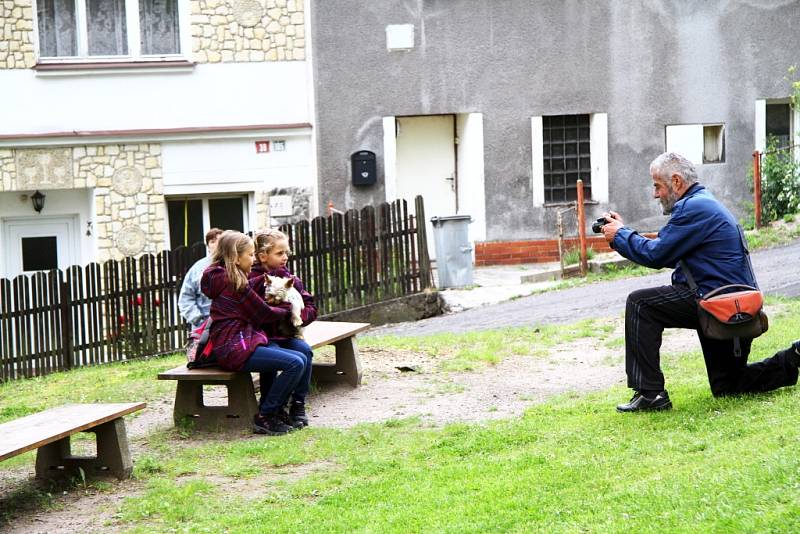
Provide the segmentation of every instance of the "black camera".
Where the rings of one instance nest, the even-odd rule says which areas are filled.
[[[605,217],[600,217],[593,223],[591,227],[593,232],[598,234],[603,232],[602,228],[603,228],[604,225],[608,224],[608,222]]]

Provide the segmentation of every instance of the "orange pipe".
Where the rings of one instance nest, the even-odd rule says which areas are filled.
[[[585,226],[584,201],[583,181],[579,178],[576,183],[577,193],[577,209],[578,225],[580,248],[580,271],[582,276],[585,276],[588,270],[587,251],[587,246]]]

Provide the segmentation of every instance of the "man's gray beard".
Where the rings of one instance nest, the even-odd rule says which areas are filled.
[[[670,215],[678,199],[677,195],[671,187],[667,197],[661,199],[662,209],[664,215]]]

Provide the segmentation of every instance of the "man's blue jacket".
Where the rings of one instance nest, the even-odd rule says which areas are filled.
[[[681,259],[685,261],[698,287],[699,296],[723,285],[736,284],[756,285],[734,217],[704,186],[694,183],[675,204],[670,218],[654,240],[644,237],[628,227],[621,227],[610,244],[618,253],[638,264],[653,268],[675,267],[672,277],[672,284],[686,284],[686,277],[678,263]]]

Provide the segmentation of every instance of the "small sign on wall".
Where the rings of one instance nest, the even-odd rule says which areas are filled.
[[[293,215],[292,195],[274,195],[269,197],[269,208],[271,217],[285,217]]]
[[[286,147],[286,141],[284,140],[276,140],[272,142],[272,147],[275,152],[278,152],[285,151]]]
[[[255,144],[256,149],[256,153],[266,153],[270,152],[270,141],[266,140],[262,140],[264,141],[256,141]]]

